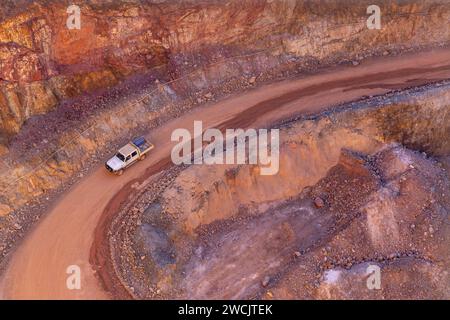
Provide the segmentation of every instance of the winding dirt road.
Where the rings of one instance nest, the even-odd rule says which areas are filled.
[[[111,298],[100,284],[89,262],[92,246],[97,245],[99,241],[94,241],[96,228],[112,199],[131,181],[143,179],[170,165],[170,152],[173,145],[170,141],[171,132],[178,127],[192,129],[194,120],[202,120],[205,128],[209,126],[224,128],[261,127],[297,114],[316,113],[337,104],[358,99],[363,96],[381,94],[391,90],[424,84],[433,81],[450,78],[450,49],[442,49],[422,53],[403,56],[369,60],[356,67],[352,66],[334,68],[318,74],[299,79],[289,80],[267,85],[213,104],[205,105],[148,133],[148,137],[157,147],[148,159],[132,167],[121,177],[112,176],[101,166],[94,170],[58,200],[28,235],[12,257],[0,281],[0,297],[6,299],[104,299]],[[69,265],[78,265],[81,269],[81,290],[67,290],[66,282],[68,275],[66,271]]]

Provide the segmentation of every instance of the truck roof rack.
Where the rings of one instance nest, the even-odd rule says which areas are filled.
[[[139,147],[145,144],[146,142],[145,138],[143,137],[137,137],[132,140],[133,144],[137,146],[138,147]]]

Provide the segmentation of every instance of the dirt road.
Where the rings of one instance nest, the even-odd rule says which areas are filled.
[[[203,106],[148,133],[149,138],[157,147],[148,158],[131,168],[121,177],[111,176],[101,165],[59,199],[29,234],[14,254],[2,278],[0,286],[0,297],[7,299],[102,299],[110,297],[100,285],[89,263],[90,250],[94,240],[94,232],[108,203],[128,182],[140,177],[146,172],[157,172],[161,165],[169,157],[172,145],[170,141],[171,132],[177,128],[193,129],[193,120],[202,120],[205,128],[209,126],[234,128],[251,126],[258,127],[301,113],[315,113],[337,104],[357,99],[365,95],[381,94],[391,90],[418,85],[437,80],[450,78],[450,49],[444,49],[400,57],[376,59],[364,62],[360,65],[334,68],[316,75],[262,86],[254,90],[216,103]],[[78,265],[81,269],[81,290],[68,290],[66,284],[67,268],[72,265]]]

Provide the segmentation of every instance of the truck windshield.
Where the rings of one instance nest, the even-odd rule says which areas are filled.
[[[120,153],[117,153],[116,156],[118,158],[123,162],[125,161],[125,157]]]

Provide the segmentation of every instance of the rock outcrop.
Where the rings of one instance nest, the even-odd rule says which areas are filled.
[[[207,1],[79,1],[81,13],[81,30],[69,29],[67,25],[69,1],[8,1],[1,12],[0,35],[0,132],[9,135],[17,133],[28,118],[54,109],[61,101],[115,85],[131,75],[158,69],[168,70],[172,77],[178,77],[191,69],[231,56],[248,54],[260,50],[267,50],[269,56],[287,56],[291,59],[301,59],[317,61],[348,59],[359,59],[366,53],[384,53],[400,45],[404,48],[436,45],[449,40],[448,22],[450,10],[444,1],[380,1],[383,29],[374,31],[366,27],[368,1],[301,1],[285,0]],[[277,59],[268,59],[269,64],[277,63]]]

